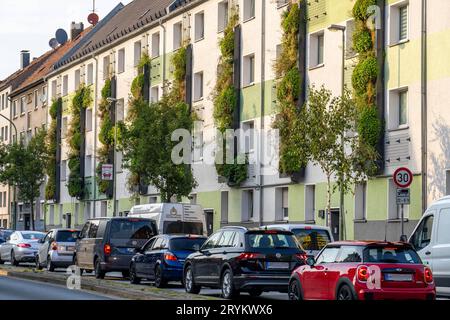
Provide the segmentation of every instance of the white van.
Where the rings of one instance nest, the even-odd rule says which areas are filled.
[[[450,296],[450,197],[444,197],[431,205],[427,210],[412,233],[409,242],[415,247],[424,263],[432,269],[437,289],[437,294],[440,295]]]
[[[157,203],[155,204],[151,204],[139,205],[132,207],[128,216],[151,219],[156,222],[159,234],[181,234],[206,235],[206,229],[205,214],[203,209],[200,205],[196,205],[177,203]]]

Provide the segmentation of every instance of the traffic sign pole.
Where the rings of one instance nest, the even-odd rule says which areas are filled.
[[[410,194],[409,187],[411,186],[413,179],[413,174],[407,167],[403,167],[396,170],[393,177],[394,182],[398,188],[397,191],[397,205],[400,204],[401,210],[401,234],[400,241],[404,241],[407,237],[405,234],[404,225],[405,221],[404,216],[404,205],[410,203]]]

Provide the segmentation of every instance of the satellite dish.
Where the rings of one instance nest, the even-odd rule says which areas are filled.
[[[63,29],[58,29],[56,32],[56,39],[59,44],[61,44],[61,45],[66,43],[68,39],[68,36],[65,30]]]
[[[90,15],[89,13],[88,19],[87,17],[89,23],[92,25],[96,25],[99,21],[99,16],[95,13],[91,13]]]
[[[57,40],[54,38],[52,38],[51,40],[50,38],[49,45],[51,48],[55,49],[57,48],[59,44]]]

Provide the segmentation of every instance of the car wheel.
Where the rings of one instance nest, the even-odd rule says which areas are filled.
[[[249,295],[252,297],[256,297],[254,298],[261,296],[263,292],[262,290],[258,289],[254,289],[250,291],[249,290]]]
[[[136,270],[136,268],[134,264],[132,264],[130,268],[129,277],[131,285],[132,284],[140,284],[141,280],[141,278],[137,277]]]
[[[42,267],[39,262],[39,256],[37,255],[35,259],[35,266],[37,270],[42,270]]]
[[[14,266],[19,266],[19,262],[16,260],[14,251],[11,251],[11,264]]]
[[[55,270],[55,267],[52,261],[51,262],[51,258],[49,255],[47,258],[47,263],[46,267],[47,271],[52,272],[56,271]]]
[[[166,283],[166,282],[163,277],[162,269],[160,265],[157,265],[155,269],[155,287],[160,288],[161,288],[165,287]]]
[[[232,299],[239,295],[239,291],[236,290],[234,284],[232,271],[228,269],[223,273],[221,281],[222,297],[225,299]]]
[[[105,275],[106,272],[101,269],[100,259],[96,259],[95,262],[95,277],[98,279],[104,279]]]
[[[0,255],[0,265],[2,265],[6,262],[1,259],[1,253]]]
[[[288,294],[289,300],[294,301],[300,301],[302,300],[302,296],[300,283],[297,279],[293,279],[289,284],[288,290]]]
[[[184,277],[184,286],[187,293],[196,294],[197,294],[200,292],[201,288],[201,286],[199,286],[195,285],[193,271],[191,266],[188,266],[186,269]]]
[[[349,286],[344,284],[344,285],[341,286],[338,292],[337,299],[338,300],[343,300],[341,301],[350,300],[355,300],[353,293],[350,287]]]

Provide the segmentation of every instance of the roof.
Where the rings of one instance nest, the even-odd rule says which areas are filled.
[[[55,67],[55,69],[59,68],[71,62],[81,58],[96,51],[105,46],[118,41],[122,38],[158,20],[170,12],[179,7],[194,1],[194,0],[140,0],[135,0],[123,7],[116,7],[114,16],[109,18],[107,22],[103,20],[95,27],[96,31],[89,41],[80,47],[71,55],[61,60]]]
[[[4,90],[7,87],[11,86],[12,91],[16,89],[20,84],[28,78],[28,76],[32,74],[35,70],[41,66],[44,61],[43,57],[44,55],[39,58],[35,59],[26,67],[15,72],[2,81],[0,85],[0,90]]]
[[[373,245],[400,246],[409,245],[408,243],[400,242],[393,242],[378,240],[347,240],[345,241],[338,241],[328,244],[331,245],[345,245],[362,246]]]

